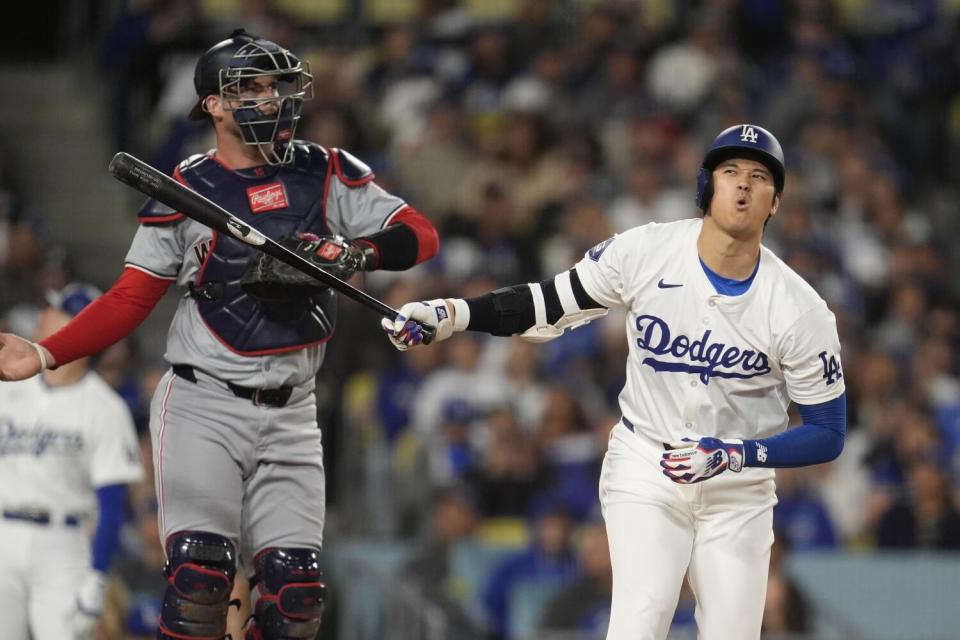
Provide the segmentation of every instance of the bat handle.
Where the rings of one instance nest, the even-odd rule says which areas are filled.
[[[436,328],[430,325],[413,319],[409,319],[394,311],[393,321],[396,321],[402,318],[405,327],[408,331],[412,329],[411,324],[412,323],[419,327],[422,338],[420,344],[427,345],[431,344],[434,340],[436,336]]]
[[[422,330],[423,338],[422,342],[424,345],[428,345],[432,343],[436,335],[436,328],[425,324],[420,324]]]

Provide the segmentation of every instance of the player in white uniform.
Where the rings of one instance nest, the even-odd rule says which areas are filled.
[[[138,445],[131,413],[121,397],[95,373],[88,370],[86,358],[33,378],[0,386],[0,625],[3,637],[12,640],[56,640],[90,638],[101,610],[106,572],[117,545],[125,507],[126,485],[142,479]],[[56,331],[95,297],[96,290],[76,283],[51,296],[51,306],[42,312],[36,334],[38,341]],[[92,544],[87,529],[95,512],[98,516]]]
[[[746,123],[724,130],[708,149],[698,178],[697,201],[704,218],[636,227],[597,245],[572,269],[541,283],[504,288],[476,298],[437,300],[405,304],[400,311],[405,318],[383,324],[391,340],[400,350],[422,343],[422,331],[414,321],[436,326],[439,341],[456,331],[474,330],[544,342],[618,307],[626,309],[629,350],[625,385],[618,399],[623,418],[612,430],[600,482],[600,498],[609,537],[614,580],[608,640],[662,639],[666,636],[685,573],[696,595],[699,638],[706,640],[759,638],[773,532],[774,468],[828,462],[841,452],[845,433],[845,398],[835,318],[817,292],[760,243],[764,227],[779,207],[785,176],[782,148],[769,131]],[[797,403],[804,425],[787,430],[789,402]]]

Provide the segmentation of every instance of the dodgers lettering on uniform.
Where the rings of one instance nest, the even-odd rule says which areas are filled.
[[[11,455],[33,455],[39,457],[48,453],[54,455],[74,455],[82,451],[84,447],[84,437],[79,431],[66,431],[38,425],[32,428],[18,428],[10,418],[0,417],[0,456]]]
[[[700,338],[693,339],[683,334],[672,336],[669,325],[661,318],[651,315],[643,315],[636,318],[636,329],[640,334],[636,341],[638,347],[657,356],[672,356],[668,358],[647,357],[642,362],[658,372],[674,372],[697,373],[703,384],[707,385],[712,377],[746,379],[770,373],[769,359],[766,353],[727,345],[721,342],[711,342],[712,330],[706,330]]]

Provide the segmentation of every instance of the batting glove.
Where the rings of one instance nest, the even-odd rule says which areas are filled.
[[[93,640],[97,623],[101,616],[107,580],[106,576],[100,571],[90,570],[81,581],[76,596],[76,607],[71,620],[73,635],[73,640]]]
[[[691,484],[711,478],[728,469],[739,473],[743,467],[744,455],[744,448],[742,440],[723,440],[711,437],[705,437],[697,441],[685,438],[682,442],[672,446],[662,454],[661,465],[664,475],[679,484]]]
[[[386,318],[381,319],[381,325],[391,343],[401,352],[415,346],[448,339],[454,332],[465,330],[469,322],[469,308],[463,300],[458,299],[451,301],[455,311],[455,319],[451,319],[447,302],[441,298],[435,300],[408,303],[402,306],[397,317],[393,320]],[[423,330],[425,326],[433,332],[433,336]]]

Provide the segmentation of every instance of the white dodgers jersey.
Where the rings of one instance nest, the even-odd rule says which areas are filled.
[[[0,505],[5,509],[38,509],[46,511],[56,517],[90,515],[96,506],[94,491],[98,487],[139,481],[143,476],[136,433],[130,412],[121,397],[95,373],[89,371],[79,382],[65,386],[48,386],[39,375],[26,380],[0,384]]]
[[[605,306],[626,308],[629,350],[625,385],[618,399],[622,413],[640,434],[667,444],[707,436],[723,438],[766,438],[787,428],[789,401],[807,405],[822,403],[839,397],[845,390],[839,357],[840,347],[834,316],[814,289],[765,247],[761,247],[759,268],[749,289],[740,296],[718,295],[700,264],[697,247],[702,219],[693,219],[664,224],[653,223],[629,230],[593,247],[575,267],[586,293]]]

